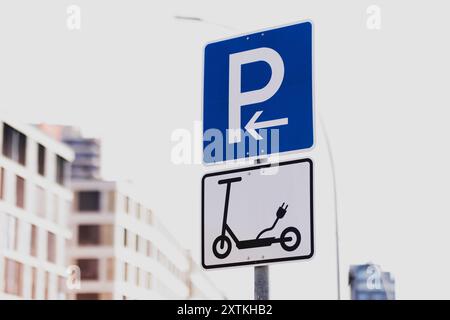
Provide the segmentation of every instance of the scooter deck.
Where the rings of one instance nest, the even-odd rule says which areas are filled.
[[[274,243],[280,243],[282,239],[274,237],[270,237],[255,239],[243,240],[239,240],[228,225],[225,225],[225,230],[229,233],[231,237],[234,241],[238,249],[246,249],[251,248],[264,247],[272,245]],[[285,237],[283,241],[291,241],[293,237]]]
[[[267,238],[253,239],[236,242],[236,247],[239,249],[244,249],[260,247],[264,247],[272,245],[274,243],[278,243],[282,240],[280,238],[270,237]],[[293,239],[290,237],[286,237],[284,241],[289,241]]]

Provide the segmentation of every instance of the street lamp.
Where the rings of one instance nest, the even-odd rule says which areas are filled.
[[[192,16],[176,15],[172,17],[177,20],[184,21],[198,22],[212,25],[217,26],[230,31],[237,31],[237,29],[231,26],[218,23],[212,21],[206,20],[200,17]]]
[[[198,17],[191,16],[187,16],[175,15],[174,18],[178,20],[193,21],[199,22],[203,22],[203,19],[202,19]]]

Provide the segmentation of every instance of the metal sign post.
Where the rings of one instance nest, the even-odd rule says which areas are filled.
[[[258,266],[254,267],[254,300],[269,300],[269,268],[268,264],[263,266]]]
[[[269,300],[269,268],[267,264],[263,266],[254,266],[254,300]],[[262,159],[256,159],[255,164],[267,163],[267,158]]]

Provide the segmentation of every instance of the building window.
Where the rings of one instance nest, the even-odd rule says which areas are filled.
[[[18,296],[22,296],[23,278],[23,265],[20,263],[10,259],[5,258],[5,277],[4,281],[5,285],[5,291],[6,293]]]
[[[4,176],[5,176],[4,172],[4,168],[2,167],[0,167],[0,199],[4,199]]]
[[[3,132],[3,155],[25,166],[26,158],[26,136],[8,125],[4,123]]]
[[[16,206],[20,208],[24,208],[25,206],[25,180],[21,177],[20,176],[16,176]]]
[[[129,265],[128,263],[124,263],[124,282],[128,282],[129,278]]]
[[[81,211],[99,211],[100,209],[100,192],[98,191],[80,191],[77,198],[78,200],[78,210]]]
[[[128,213],[129,213],[130,209],[130,199],[127,195],[125,198],[125,212]]]
[[[31,274],[31,299],[37,299],[37,269],[36,267],[32,267]]]
[[[125,248],[127,247],[128,243],[128,234],[127,229],[124,229],[124,231],[123,236],[124,236],[123,240],[123,244]]]
[[[151,289],[152,285],[152,276],[150,272],[147,272],[146,287],[147,289]]]
[[[47,260],[50,262],[55,263],[56,261],[56,237],[54,233],[48,232],[47,241]]]
[[[5,247],[8,250],[17,250],[18,244],[18,223],[17,218],[14,217],[7,214],[6,219],[5,231],[4,235]]]
[[[61,185],[65,185],[68,176],[68,172],[69,168],[67,160],[59,156],[57,156],[56,159],[56,179],[57,183]]]
[[[101,228],[101,244],[104,245],[108,245],[108,246],[113,244],[114,233],[114,229],[112,225],[102,225]]]
[[[138,252],[139,252],[139,243],[140,245],[139,235],[136,234],[135,237],[135,251]]]
[[[99,300],[99,296],[101,296],[97,293],[78,293],[76,296],[76,300]]]
[[[50,274],[47,270],[45,273],[44,284],[45,285],[44,292],[44,298],[45,300],[49,300],[50,294]]]
[[[140,274],[141,272],[139,268],[137,266],[135,269],[135,285],[138,286],[139,286],[140,282]]]
[[[45,175],[45,167],[46,153],[46,149],[43,145],[39,144],[38,145],[38,173],[43,176]]]
[[[41,217],[46,217],[46,194],[45,189],[39,186],[36,186],[36,193],[35,202],[36,210],[36,214]]]
[[[61,300],[65,300],[66,296],[65,292],[66,284],[66,278],[61,276],[58,276],[58,299]]]
[[[31,229],[30,246],[30,252],[31,256],[37,257],[38,251],[37,244],[38,246],[38,229],[36,225],[31,225]]]
[[[100,226],[98,225],[79,225],[78,228],[78,244],[81,245],[96,245],[100,244]]]
[[[115,260],[112,258],[107,258],[106,263],[107,261],[107,280],[111,280],[110,281],[114,280],[115,276]]]
[[[78,245],[112,245],[113,241],[113,225],[80,225],[78,228]]]
[[[78,261],[77,259],[77,264],[79,267],[81,271],[81,280],[98,280],[99,275],[98,268],[99,263],[98,259],[79,259]]]
[[[108,210],[111,214],[112,213],[116,210],[115,209],[116,193],[113,191],[109,191],[108,194]]]
[[[102,293],[101,296],[101,300],[112,300],[113,296],[112,297],[112,293]]]

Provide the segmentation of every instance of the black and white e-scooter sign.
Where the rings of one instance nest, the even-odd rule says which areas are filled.
[[[202,264],[205,269],[245,265],[266,264],[276,262],[311,258],[314,252],[313,221],[313,162],[309,159],[303,159],[274,164],[266,164],[252,167],[207,174],[203,177],[202,184]]]

